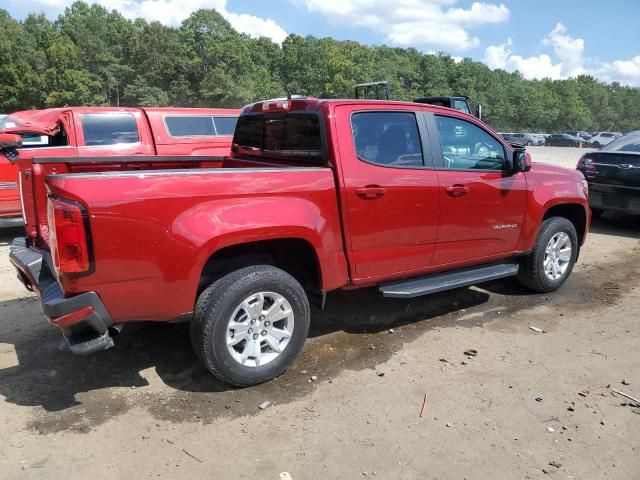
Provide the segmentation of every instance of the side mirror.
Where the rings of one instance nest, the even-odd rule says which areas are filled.
[[[483,105],[479,104],[476,106],[476,110],[475,114],[476,118],[480,119],[481,121],[482,117],[482,106]]]
[[[532,166],[532,159],[530,153],[523,149],[518,149],[514,151],[513,162],[514,172],[527,172],[531,170]]]
[[[22,138],[20,135],[3,133],[5,134],[0,134],[0,150],[9,150],[18,148],[22,146]]]

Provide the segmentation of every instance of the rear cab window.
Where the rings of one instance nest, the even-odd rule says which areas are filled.
[[[129,113],[121,113],[98,113],[80,114],[80,118],[84,139],[85,146],[98,146],[124,144],[139,143],[140,139],[137,125],[135,117]]]
[[[314,113],[297,113],[282,113],[248,114],[240,116],[235,131],[232,147],[233,151],[245,155],[273,159],[294,159],[300,161],[317,164],[324,164],[326,160],[323,146],[324,142],[324,135],[319,116]]]

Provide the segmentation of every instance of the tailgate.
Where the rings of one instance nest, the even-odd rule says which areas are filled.
[[[13,164],[0,152],[0,218],[17,217],[21,216],[20,198],[18,184],[18,170],[15,164]]]
[[[608,152],[600,151],[590,153],[584,156],[583,161],[591,161],[590,168],[585,168],[583,172],[588,181],[595,183],[616,186],[631,187],[640,188],[640,154],[628,152]]]

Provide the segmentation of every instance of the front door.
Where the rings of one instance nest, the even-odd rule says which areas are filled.
[[[438,182],[433,167],[424,118],[420,108],[379,105],[354,109],[350,105],[336,108],[336,127],[340,152],[342,175],[343,217],[345,223],[347,250],[355,283],[367,283],[428,268],[432,263],[436,235],[438,206],[437,201]]]
[[[440,143],[434,154],[440,186],[439,192],[440,214],[434,265],[473,263],[509,255],[515,250],[520,235],[526,205],[527,189],[525,174],[511,172],[510,151],[492,134],[477,123],[452,115],[437,115],[428,117],[430,130],[438,133],[432,137],[434,144]]]

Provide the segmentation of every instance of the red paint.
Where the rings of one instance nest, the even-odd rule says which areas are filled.
[[[176,116],[238,116],[239,109],[164,108],[68,107],[40,110],[23,111],[11,114],[5,121],[12,122],[16,125],[2,131],[6,133],[36,133],[49,136],[58,134],[63,128],[68,140],[66,146],[52,146],[34,147],[24,146],[19,149],[20,159],[26,160],[49,157],[63,157],[70,160],[74,157],[93,157],[142,155],[209,156],[224,156],[230,153],[231,136],[173,137],[169,134],[164,119],[167,115]],[[81,114],[102,114],[107,115],[113,113],[128,113],[134,116],[140,141],[135,143],[126,143],[114,145],[94,146],[86,145],[82,125]],[[34,176],[26,180],[33,195],[25,195],[25,211],[27,230],[30,237],[35,239],[38,233],[45,241],[48,237],[46,222],[46,192],[44,186],[44,176],[53,172],[45,167],[42,171],[34,171]],[[0,217],[18,217],[22,215],[20,206],[18,186],[18,169],[0,151]],[[113,166],[110,168],[120,170],[122,166]],[[58,164],[54,173],[61,172]]]
[[[307,242],[316,253],[323,290],[346,289],[510,257],[531,250],[544,215],[550,207],[573,203],[584,210],[588,225],[588,203],[581,185],[581,174],[568,169],[537,164],[527,173],[391,168],[366,163],[356,157],[349,118],[353,111],[382,110],[429,112],[459,117],[480,126],[503,144],[508,156],[514,153],[489,127],[469,115],[439,107],[400,102],[295,100],[288,101],[287,108],[293,111],[313,111],[322,114],[327,137],[328,165],[323,168],[302,168],[235,153],[219,165],[183,165],[179,172],[144,171],[104,175],[50,175],[45,182],[53,195],[83,204],[88,210],[95,270],[87,276],[71,276],[60,273],[60,283],[68,296],[87,291],[96,291],[116,323],[140,320],[169,321],[193,310],[203,268],[209,258],[222,248],[263,240],[296,238]],[[28,170],[39,180],[24,188],[27,197],[45,183],[44,176],[76,170],[73,163],[40,164],[22,161],[23,176]],[[93,170],[129,170],[134,165],[93,165]],[[245,111],[262,111],[262,104],[245,107]],[[79,170],[92,171],[87,164]]]
[[[68,327],[78,323],[84,320],[91,315],[95,313],[94,307],[89,306],[76,311],[69,314],[58,317],[50,320],[51,323],[56,326],[62,328]]]

